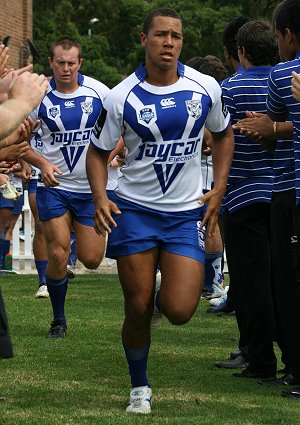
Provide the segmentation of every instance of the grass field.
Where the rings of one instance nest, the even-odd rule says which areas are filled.
[[[51,319],[50,300],[32,298],[36,290],[36,276],[1,275],[1,285],[10,322],[10,327],[14,345],[15,358],[0,361],[0,394],[5,396],[6,400],[0,401],[0,425],[14,425],[27,424],[34,425],[163,424],[209,424],[228,425],[277,424],[300,425],[300,400],[292,400],[281,397],[282,387],[264,388],[254,380],[232,378],[230,371],[216,369],[213,362],[228,358],[229,352],[236,348],[236,342],[231,339],[238,337],[235,317],[218,317],[206,313],[208,302],[202,301],[192,321],[183,327],[174,327],[165,321],[160,329],[153,332],[152,347],[149,360],[149,376],[154,395],[153,413],[148,416],[133,416],[125,413],[129,390],[129,381],[120,338],[120,332],[123,315],[123,300],[117,276],[103,275],[77,275],[75,282],[69,285],[67,300],[68,336],[63,340],[50,340],[45,338]]]

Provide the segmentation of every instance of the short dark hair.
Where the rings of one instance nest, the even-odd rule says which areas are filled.
[[[195,57],[186,62],[187,65],[191,67],[204,74],[211,76],[216,79],[217,83],[223,81],[228,75],[226,68],[218,58],[212,55],[208,55],[205,57]]]
[[[177,19],[181,22],[181,25],[183,25],[181,16],[179,14],[176,10],[169,8],[165,8],[161,7],[163,8],[158,8],[153,10],[149,12],[145,18],[143,28],[143,32],[144,34],[148,34],[150,30],[153,23],[154,18],[158,16],[162,16],[169,17]]]
[[[57,46],[61,46],[64,50],[69,50],[73,47],[74,47],[78,48],[79,52],[79,60],[81,59],[82,55],[81,46],[78,42],[71,38],[67,37],[62,37],[55,41],[50,45],[49,54],[49,56],[51,59],[52,60],[54,56],[54,50]]]
[[[242,26],[237,33],[237,48],[244,48],[246,57],[252,65],[256,66],[267,65],[275,65],[278,60],[278,47],[272,30],[269,24],[262,21],[252,20]]]
[[[275,29],[279,31],[284,35],[286,28],[290,29],[290,30],[295,36],[298,43],[300,43],[300,0],[285,0],[278,4],[274,12],[273,19]]]
[[[230,21],[225,28],[223,34],[223,44],[226,48],[230,56],[232,56],[235,60],[239,61],[237,49],[236,38],[238,30],[246,23],[250,20],[248,18],[244,16],[239,16]]]

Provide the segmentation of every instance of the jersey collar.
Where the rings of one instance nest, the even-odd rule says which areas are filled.
[[[145,65],[146,64],[141,64],[137,69],[135,72],[135,74],[140,81],[143,82],[146,80],[147,75],[147,71]],[[177,72],[179,77],[183,77],[184,75],[184,65],[180,62],[178,60],[177,68]]]
[[[82,86],[83,85],[84,77],[81,73],[78,72],[78,82],[79,86]],[[55,90],[56,88],[55,78],[53,77],[52,77],[49,83],[52,89]]]

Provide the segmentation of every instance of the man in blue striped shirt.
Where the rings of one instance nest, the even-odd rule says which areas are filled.
[[[225,244],[231,285],[235,302],[235,310],[241,338],[248,346],[248,367],[241,372],[233,375],[237,377],[254,378],[265,378],[274,377],[276,373],[276,359],[273,349],[274,326],[271,290],[271,271],[269,227],[270,223],[270,206],[273,180],[272,155],[260,145],[236,131],[234,156],[228,180],[228,186],[223,203],[225,210],[224,218]],[[269,26],[260,21],[251,21],[242,26],[237,35],[237,43],[240,62],[245,70],[234,76],[222,85],[224,101],[231,115],[232,124],[245,117],[247,110],[265,113],[268,90],[268,77],[277,55],[276,42]]]
[[[290,189],[273,199],[272,230],[274,234],[278,234],[277,257],[280,261],[274,261],[274,292],[278,315],[279,329],[283,338],[282,357],[285,367],[286,374],[276,382],[295,386],[300,383],[300,258],[298,242],[300,235],[300,209],[299,205],[300,195],[300,105],[293,97],[291,89],[292,71],[300,72],[300,0],[285,0],[279,4],[275,10],[273,17],[275,32],[281,59],[286,61],[275,66],[270,74],[269,87],[269,93],[267,105],[269,114],[274,121],[274,133],[284,132],[284,125],[279,121],[285,121],[289,114],[293,124],[294,139],[295,189]],[[295,396],[294,392],[285,390],[282,395]]]

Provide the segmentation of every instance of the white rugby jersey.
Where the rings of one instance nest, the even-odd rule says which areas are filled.
[[[54,78],[50,81],[47,92],[42,101],[32,114],[33,119],[40,119],[41,123],[37,134],[41,138],[42,144],[40,154],[53,164],[60,168],[63,174],[55,176],[61,185],[55,188],[82,193],[87,193],[91,191],[88,181],[86,171],[86,155],[87,149],[90,139],[91,132],[99,115],[102,108],[104,98],[109,91],[108,87],[94,79],[83,75],[79,73],[78,78],[79,87],[75,92],[66,94],[61,93],[56,90]],[[44,185],[40,181],[39,186]]]
[[[221,89],[215,79],[178,62],[179,79],[175,84],[163,87],[153,86],[146,82],[146,68],[142,65],[132,74],[113,89],[105,99],[103,108],[90,140],[96,148],[108,151],[113,150],[122,135],[127,148],[126,163],[122,168],[122,176],[118,181],[118,186],[115,191],[118,196],[147,207],[162,211],[183,211],[199,207],[198,201],[202,194],[201,157],[202,140],[205,126],[212,132],[222,132],[227,128],[230,118],[221,100]]]

